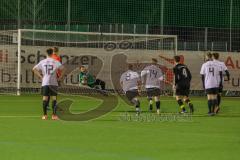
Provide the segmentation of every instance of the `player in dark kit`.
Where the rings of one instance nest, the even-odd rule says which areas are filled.
[[[175,86],[174,84],[176,91],[176,99],[179,105],[180,109],[180,113],[185,113],[186,111],[183,101],[183,99],[185,103],[188,104],[190,111],[190,113],[192,113],[194,112],[194,108],[192,103],[191,102],[189,98],[190,87],[190,83],[192,78],[192,76],[187,66],[183,64],[180,63],[180,56],[174,56],[174,60],[176,65],[175,66],[173,69],[173,70],[175,77]]]

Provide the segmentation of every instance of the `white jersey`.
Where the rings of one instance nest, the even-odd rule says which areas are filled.
[[[225,63],[218,60],[213,60],[214,63],[218,64],[222,72],[222,75],[225,75],[225,71],[229,70],[228,69],[225,64]],[[223,79],[222,80],[224,81],[224,77],[222,77]],[[220,74],[219,77],[220,79]]]
[[[216,88],[218,88],[220,84],[220,74],[218,73],[222,72],[222,70],[221,66],[217,63],[213,61],[208,61],[202,65],[200,73],[202,75],[204,75],[205,79],[205,89]]]
[[[43,75],[42,86],[50,85],[54,86],[58,86],[57,77],[57,73],[56,73],[58,69],[60,69],[62,67],[61,63],[51,58],[47,58],[43,60],[41,60],[36,66],[35,64],[34,69],[36,69],[42,72]]]
[[[217,63],[221,68],[221,69],[223,73],[224,74],[227,69],[228,71],[228,69],[225,64],[225,63],[218,60],[213,60],[213,62]]]
[[[122,84],[122,88],[125,93],[130,90],[138,89],[138,82],[140,81],[140,77],[137,72],[136,72],[129,70],[125,72],[121,75],[120,82]]]
[[[141,78],[143,82],[141,83],[145,84],[145,88],[161,88],[160,85],[160,81],[163,80],[163,74],[160,68],[155,65],[151,65],[146,67],[145,67],[141,73]]]

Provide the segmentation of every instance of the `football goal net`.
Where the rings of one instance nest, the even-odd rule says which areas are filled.
[[[162,70],[164,74],[164,79],[161,84],[161,87],[164,93],[172,93],[173,75],[172,71],[173,65],[173,56],[177,54],[177,36],[173,35],[132,34],[116,33],[75,32],[69,31],[36,30],[24,29],[20,29],[17,31],[0,31],[0,68],[1,74],[0,93],[7,94],[35,93],[40,92],[41,82],[32,72],[32,68],[40,61],[46,58],[46,49],[53,47],[58,47],[62,63],[66,69],[66,76],[61,87],[66,89],[61,90],[61,92],[68,94],[74,93],[79,87],[79,80],[80,66],[84,65],[90,74],[106,83],[106,89],[110,91],[116,91],[121,90],[119,80],[122,73],[126,71],[127,67],[127,64],[133,64],[135,70],[140,73],[143,68],[151,63],[151,58],[156,58],[158,61],[158,65]]]

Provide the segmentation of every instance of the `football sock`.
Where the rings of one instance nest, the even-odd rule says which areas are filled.
[[[160,101],[156,101],[156,108],[159,109],[160,109]]]
[[[136,111],[139,112],[140,110],[140,106],[137,105],[136,107]]]
[[[52,104],[53,114],[56,115],[57,107],[57,101],[55,100],[53,100]]]
[[[180,99],[178,100],[177,101],[177,102],[179,106],[182,111],[185,111],[185,108],[182,100]]]
[[[212,100],[208,100],[208,105],[209,113],[213,112],[212,111],[211,109],[212,107]]]
[[[50,96],[48,96],[47,101],[47,107],[51,106],[49,105],[50,101]]]
[[[183,103],[181,99],[180,99],[178,100],[177,101],[178,105],[181,106],[183,105]]]
[[[43,100],[43,111],[44,115],[47,115],[47,100]]]
[[[140,102],[137,98],[133,98],[135,99],[132,99],[132,103],[135,105],[136,109],[136,111],[140,111]]]
[[[212,104],[213,102],[212,108],[213,106],[212,111],[214,112],[216,106],[218,106],[218,99],[211,100],[213,101]]]
[[[149,100],[149,110],[152,110],[153,108],[153,102],[152,98],[148,98]]]
[[[186,105],[187,103],[189,107],[191,112],[195,111],[193,109],[193,105],[190,100],[191,99],[186,99],[185,101]]]
[[[139,112],[140,112],[140,101],[137,99],[135,99],[135,103],[136,111]]]
[[[221,95],[219,93],[217,96],[217,102],[218,106],[220,106],[221,100]]]

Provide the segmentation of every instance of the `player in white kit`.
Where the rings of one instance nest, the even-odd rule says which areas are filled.
[[[52,107],[53,111],[52,118],[53,120],[57,120],[58,118],[56,114],[57,106],[57,98],[58,80],[59,82],[62,78],[64,74],[63,73],[63,67],[60,62],[57,61],[52,58],[51,57],[53,53],[53,49],[49,48],[51,49],[47,49],[47,58],[43,60],[41,60],[38,64],[33,67],[33,71],[42,81],[42,85],[43,105],[43,114],[42,119],[45,120],[47,119],[47,103],[49,95],[51,98],[52,96]],[[62,73],[60,77],[57,77],[57,72],[59,69]]]
[[[138,116],[140,113],[140,102],[137,97],[139,94],[141,86],[141,80],[139,74],[137,72],[133,71],[133,65],[131,64],[128,65],[128,70],[121,75],[120,82],[122,88],[126,96],[131,103],[135,105],[136,111]]]
[[[226,67],[225,63],[218,60],[219,58],[219,53],[213,53],[213,60],[214,62],[219,64],[222,70],[223,75],[227,77],[227,79],[225,81],[229,81],[230,79],[230,74],[227,67]],[[217,96],[218,103],[217,108],[217,112],[215,113],[218,113],[220,109],[221,98],[222,90],[223,92],[223,87],[221,88],[219,88],[219,92]],[[224,81],[224,77],[223,80]]]
[[[163,79],[163,74],[161,70],[157,65],[158,61],[156,60],[158,59],[152,58],[152,64],[148,66],[145,67],[141,73],[142,84],[144,84],[146,89],[147,95],[149,102],[149,111],[152,111],[153,109],[153,97],[155,97],[156,108],[157,110],[157,114],[160,114],[160,95],[161,93],[160,88],[161,88],[160,83]]]
[[[202,77],[203,88],[204,88],[207,94],[208,101],[209,115],[215,115],[217,107],[217,95],[219,91],[219,87],[220,89],[222,86],[222,70],[218,63],[215,63],[212,59],[212,54],[209,53],[207,56],[208,56],[209,61],[206,62],[202,65],[200,73]]]

